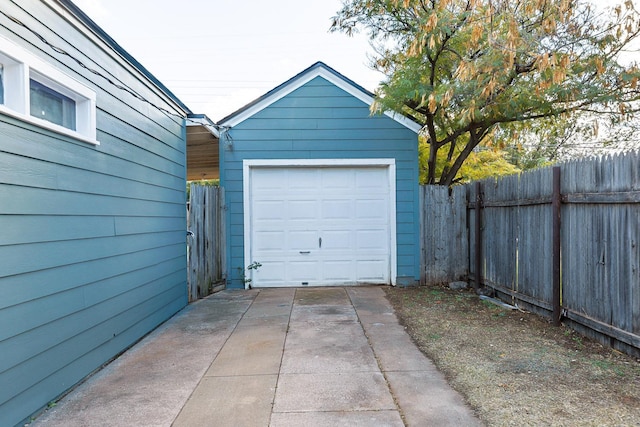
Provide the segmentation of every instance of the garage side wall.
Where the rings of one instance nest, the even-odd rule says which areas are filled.
[[[180,117],[170,117],[82,68],[69,57],[57,54],[28,30],[3,17],[0,34],[96,92],[98,145],[93,145],[0,113],[0,304],[0,426],[15,426],[131,345],[186,305],[185,125]],[[3,2],[2,9],[92,68],[125,84],[152,102],[167,109],[175,108],[141,76],[113,60],[107,48],[94,42],[42,1]]]
[[[419,240],[417,137],[416,133],[385,115],[371,116],[368,105],[321,77],[317,77],[237,125],[221,136],[221,184],[225,187],[227,208],[227,245],[229,288],[244,288],[240,273],[248,264],[244,257],[243,159],[365,159],[394,158],[396,166],[396,203],[397,285],[413,285],[419,278]]]

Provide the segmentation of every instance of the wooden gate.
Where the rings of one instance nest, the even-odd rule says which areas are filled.
[[[189,302],[208,295],[217,290],[224,288],[225,284],[225,263],[226,259],[225,250],[224,203],[224,189],[217,186],[207,186],[191,183],[187,220],[188,229],[191,233],[187,239]]]

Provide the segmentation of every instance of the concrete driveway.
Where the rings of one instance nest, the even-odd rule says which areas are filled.
[[[398,321],[381,287],[353,287],[349,288],[287,288],[221,292],[190,305],[121,356],[82,384],[31,424],[35,427],[50,426],[279,426],[472,426],[481,425],[459,395],[449,387],[444,378],[412,342]]]

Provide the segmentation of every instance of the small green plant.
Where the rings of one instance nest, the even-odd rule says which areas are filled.
[[[255,270],[257,271],[262,265],[262,264],[256,261],[255,261],[250,264],[244,269],[242,267],[238,267],[237,269],[242,282],[250,288],[251,288],[251,284],[252,280],[250,277],[247,277],[247,273],[245,273],[245,270],[246,270],[250,272],[250,270]]]

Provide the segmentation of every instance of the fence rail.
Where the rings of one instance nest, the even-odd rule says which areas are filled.
[[[208,295],[213,292],[219,284],[224,283],[225,265],[226,256],[224,251],[225,245],[224,208],[224,189],[217,186],[206,186],[195,184],[190,184],[190,194],[188,208],[188,229],[193,233],[188,239],[188,274],[189,302]]]
[[[506,296],[559,319],[569,320],[576,328],[622,350],[636,354],[640,353],[640,187],[640,155],[634,153],[603,158],[568,162],[555,168],[559,189],[554,199],[554,168],[546,168],[504,178],[483,181],[465,186],[464,208],[457,204],[442,204],[446,189],[424,190],[424,228],[446,229],[451,226],[445,220],[454,205],[457,210],[456,217],[466,219],[468,250],[466,260],[458,257],[457,262],[467,266],[468,276]],[[460,266],[449,266],[447,271],[442,271],[443,262],[426,255],[430,244],[437,249],[451,241],[457,247],[463,247],[464,234],[450,228],[447,233],[424,231],[423,274],[426,282],[433,281],[455,280],[460,273]]]

